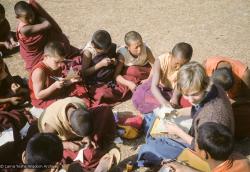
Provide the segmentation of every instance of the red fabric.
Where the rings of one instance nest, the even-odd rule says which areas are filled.
[[[6,111],[0,111],[0,133],[3,129],[7,129],[11,127],[13,128],[14,141],[12,142],[5,143],[4,145],[0,146],[0,155],[4,155],[5,156],[0,156],[0,162],[3,164],[18,164],[22,163],[21,156],[23,152],[26,147],[27,142],[34,134],[38,132],[38,130],[34,124],[35,124],[35,120],[31,114],[28,111],[24,110],[12,110],[8,112]],[[28,130],[27,134],[25,138],[21,139],[19,131],[28,121],[30,125],[31,123],[31,127]],[[8,171],[12,171],[9,169],[5,170]],[[17,170],[15,171],[21,171],[19,170],[21,169]]]
[[[149,75],[151,70],[151,66],[148,64],[149,65],[141,66],[134,66],[124,67],[123,71],[122,72],[122,76],[126,79],[132,81],[137,84],[139,84],[142,80],[147,79]]]
[[[118,120],[118,124],[126,126],[130,126],[135,128],[139,130],[141,129],[143,123],[143,119],[141,115],[124,115],[126,116],[117,117],[119,118]]]
[[[25,63],[25,67],[28,72],[31,72],[32,67],[36,65],[38,62],[42,60],[43,56],[44,47],[47,42],[47,33],[46,31],[27,37],[26,37],[20,33],[20,29],[23,27],[20,23],[17,30],[17,39],[20,45],[20,53]]]
[[[79,49],[70,45],[70,43],[67,37],[62,31],[62,30],[59,25],[50,15],[39,3],[34,0],[30,1],[30,3],[37,14],[38,15],[43,17],[44,18],[45,18],[51,23],[52,27],[49,31],[48,34],[49,34],[48,37],[49,40],[47,41],[58,41],[62,43],[65,51],[66,53],[66,58],[68,58],[74,56],[76,52],[77,54],[79,51]]]
[[[64,87],[61,89],[53,92],[50,96],[45,99],[36,99],[33,89],[33,84],[32,77],[31,77],[34,70],[38,68],[42,69],[45,73],[46,79],[45,84],[45,88],[47,88],[55,82],[55,80],[51,78],[51,76],[58,77],[62,77],[63,75],[61,70],[53,71],[48,68],[43,62],[39,62],[33,69],[30,76],[29,83],[30,94],[31,102],[32,105],[38,108],[43,108],[43,109],[47,107],[57,100],[63,98],[71,96],[75,96],[84,99],[85,102],[88,107],[90,106],[90,102],[88,97],[87,90],[84,86],[79,83],[74,84],[70,86]]]
[[[89,86],[89,95],[93,100],[92,107],[95,107],[100,105],[109,106],[113,106],[119,103],[128,100],[130,97],[131,99],[132,94],[128,87],[125,86],[118,83],[114,84],[112,84],[112,86],[108,84],[98,84]]]
[[[44,48],[47,42],[52,41],[58,41],[62,43],[64,47],[64,49],[67,55],[67,57],[71,57],[71,55],[76,53],[79,50],[76,48],[71,46],[69,41],[65,35],[63,34],[61,29],[59,26],[51,16],[36,2],[34,0],[31,4],[37,16],[41,16],[47,19],[52,24],[52,28],[37,34],[30,36],[26,37],[20,33],[20,29],[25,26],[21,23],[19,23],[19,25],[17,29],[17,38],[20,44],[20,53],[25,62],[26,70],[31,73],[32,68],[40,61],[42,60]],[[37,24],[39,23],[34,23]]]
[[[58,99],[60,98],[60,92],[59,90],[55,91],[52,95],[45,99],[44,100],[40,99],[36,99],[33,89],[33,87],[32,74],[34,70],[39,68],[45,72],[46,79],[45,84],[45,88],[47,88],[55,82],[56,81],[52,79],[51,76],[60,77],[61,71],[53,71],[48,68],[43,62],[39,62],[38,64],[34,66],[30,75],[29,82],[30,96],[31,100],[31,104],[36,107],[41,108],[45,108],[47,107]]]
[[[116,127],[114,117],[112,111],[109,107],[102,106],[90,109],[90,112],[92,112],[93,129],[93,133],[91,137],[98,147],[97,149],[91,148],[93,147],[84,150],[83,153],[84,158],[84,162],[82,163],[81,164],[83,168],[88,169],[94,168],[98,165],[99,161],[103,155],[107,152],[107,148],[113,141],[115,137],[116,131]],[[78,152],[73,152],[69,150],[64,150],[64,161],[66,161],[66,163],[69,163],[77,157]]]

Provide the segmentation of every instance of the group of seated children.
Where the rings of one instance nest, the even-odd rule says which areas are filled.
[[[25,63],[25,68],[29,74],[28,84],[18,76],[12,76],[2,58],[0,60],[0,126],[1,132],[16,125],[12,118],[19,122],[22,116],[30,123],[30,118],[25,115],[27,111],[26,107],[29,100],[34,108],[42,109],[42,113],[37,116],[37,124],[40,134],[35,135],[29,140],[23,156],[23,163],[31,165],[54,165],[50,168],[59,168],[61,162],[69,164],[78,159],[79,163],[68,166],[68,171],[79,168],[83,170],[107,171],[111,168],[112,164],[119,159],[119,155],[109,152],[117,133],[115,119],[111,107],[131,98],[136,109],[142,114],[152,113],[157,107],[166,107],[176,109],[187,107],[191,107],[190,118],[192,118],[192,125],[188,134],[174,123],[169,123],[166,127],[166,132],[170,135],[176,135],[187,145],[198,153],[198,155],[208,163],[212,171],[250,171],[249,163],[239,155],[232,154],[235,133],[238,116],[242,110],[249,111],[250,85],[250,71],[246,65],[237,60],[224,57],[215,57],[207,58],[202,65],[194,61],[190,62],[193,52],[192,46],[184,42],[176,43],[171,52],[167,52],[155,58],[149,47],[143,40],[141,35],[135,31],[131,31],[124,35],[125,45],[120,47],[113,43],[110,34],[105,30],[99,30],[94,33],[91,39],[82,50],[72,47],[60,27],[46,11],[35,0],[30,0],[29,3],[23,1],[17,2],[14,8],[16,16],[19,22],[16,34],[20,47],[20,53]],[[5,56],[7,50],[14,48],[17,44],[5,15],[5,10],[0,3],[0,46],[1,56]],[[177,163],[171,163],[164,166],[172,167],[177,171],[193,171]],[[23,171],[36,171],[36,169],[27,169]],[[232,102],[242,106],[232,106]],[[6,119],[11,124],[6,125]],[[234,107],[239,108],[239,112]],[[18,114],[12,110],[17,110]]]

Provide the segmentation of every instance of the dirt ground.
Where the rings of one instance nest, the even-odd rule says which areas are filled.
[[[189,42],[194,48],[193,60],[201,62],[207,57],[215,55],[220,55],[232,57],[241,60],[246,64],[250,65],[250,37],[249,33],[250,29],[250,1],[246,0],[239,0],[235,1],[227,0],[211,0],[207,1],[193,0],[130,0],[80,0],[37,0],[54,18],[59,24],[73,45],[77,47],[83,47],[90,39],[93,32],[99,29],[107,29],[110,33],[114,42],[122,46],[124,34],[131,30],[135,30],[142,34],[143,39],[151,48],[156,57],[163,53],[171,50],[174,45],[179,42]],[[23,61],[18,53],[6,59],[8,65],[12,74],[18,74],[22,76],[28,76],[24,70],[23,65]],[[133,141],[125,141],[124,145],[120,145],[123,160],[136,154],[136,150],[137,146],[143,143],[143,137]],[[6,10],[6,16],[11,24],[12,30],[15,30],[17,23],[14,13],[13,8],[17,0],[0,0],[0,3],[3,4]],[[250,140],[242,140],[236,148],[246,155],[250,155]],[[137,113],[133,107],[130,100],[115,107],[116,111],[129,111]]]

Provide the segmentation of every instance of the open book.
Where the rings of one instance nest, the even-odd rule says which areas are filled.
[[[182,116],[178,115],[177,117],[177,112],[172,111],[169,113],[165,113],[165,115],[159,114],[155,114],[156,116],[155,120],[154,120],[152,125],[151,126],[150,131],[150,135],[154,137],[154,136],[158,136],[162,135],[167,134],[167,131],[166,126],[170,123],[174,123],[176,124],[186,132],[188,132],[191,127],[192,123],[192,119],[188,116]],[[160,112],[159,110],[158,112]]]

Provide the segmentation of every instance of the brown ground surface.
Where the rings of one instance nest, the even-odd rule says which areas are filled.
[[[81,47],[90,39],[93,32],[100,28],[108,30],[111,33],[113,41],[119,44],[123,44],[123,38],[125,33],[131,30],[135,30],[141,33],[144,40],[152,49],[155,56],[171,50],[175,43],[183,41],[190,43],[194,49],[193,59],[200,62],[209,56],[218,55],[228,56],[239,59],[250,66],[250,37],[249,33],[250,27],[250,1],[246,0],[239,0],[235,1],[227,0],[212,0],[208,1],[192,0],[160,0],[156,1],[152,0],[111,0],[107,1],[103,0],[41,0],[39,1],[60,25],[72,44],[77,47]],[[18,74],[22,76],[28,76],[24,70],[23,63],[19,54],[15,54],[5,60],[9,67],[12,74]],[[143,137],[134,141],[125,141],[124,145],[120,145],[123,160],[135,154],[137,146],[143,143]],[[12,30],[15,30],[17,22],[14,14],[13,7],[17,0],[0,0],[6,9],[6,16],[11,24]],[[250,155],[250,140],[245,140],[238,144],[237,149],[247,155]],[[137,113],[129,100],[114,108],[119,111],[130,111]]]

